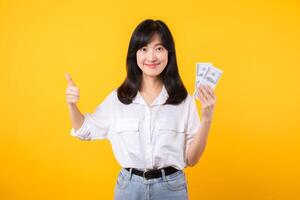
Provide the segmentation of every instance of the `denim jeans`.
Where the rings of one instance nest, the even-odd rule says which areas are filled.
[[[176,172],[170,175],[166,176],[164,170],[162,170],[162,177],[158,178],[150,179],[146,180],[145,178],[131,173],[131,169],[130,172],[123,168],[119,173],[115,187],[114,192],[114,200],[188,200],[188,196],[187,185],[185,175],[182,170]]]

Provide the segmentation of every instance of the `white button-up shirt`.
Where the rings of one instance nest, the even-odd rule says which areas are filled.
[[[81,127],[77,130],[71,129],[71,135],[77,137],[82,140],[87,140],[108,139],[112,146],[113,152],[118,162],[122,167],[144,169],[153,169],[171,166],[181,170],[187,166],[187,151],[195,135],[200,127],[200,120],[195,100],[192,96],[188,94],[187,98],[178,105],[162,105],[169,97],[164,85],[160,93],[149,107],[139,92],[137,94],[132,103],[127,105],[120,102],[117,96],[117,89],[113,90],[97,108],[94,113],[88,113],[84,114],[84,121]]]

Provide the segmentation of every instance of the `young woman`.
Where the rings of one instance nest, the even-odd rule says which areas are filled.
[[[194,166],[198,161],[205,148],[208,134],[212,119],[216,98],[212,89],[208,86],[202,86],[198,87],[202,109],[202,115],[201,124],[194,98],[188,94],[179,75],[173,38],[170,31],[163,21],[149,19],[140,23],[133,32],[129,45],[127,57],[127,77],[120,87],[113,90],[97,108],[94,113],[82,115],[76,105],[79,99],[79,90],[75,85],[70,76],[66,74],[68,85],[66,93],[67,101],[71,116],[72,127],[71,134],[83,140],[108,139],[111,143],[115,158],[122,167],[116,182],[114,198],[118,200],[139,200],[143,199],[162,200],[183,200],[188,199],[188,193],[186,179],[183,169],[189,166]]]

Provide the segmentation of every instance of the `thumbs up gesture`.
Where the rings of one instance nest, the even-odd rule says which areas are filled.
[[[68,82],[68,83],[66,91],[66,99],[68,104],[74,104],[78,103],[80,95],[79,94],[79,90],[76,86],[71,77],[69,73],[66,73],[65,76]]]

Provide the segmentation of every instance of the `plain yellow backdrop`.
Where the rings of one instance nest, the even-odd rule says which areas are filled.
[[[147,18],[164,20],[172,31],[175,41],[180,74],[190,94],[194,92],[195,70],[195,62],[210,62],[224,71],[223,75],[216,89],[217,102],[213,122],[206,149],[200,161],[195,167],[186,169],[189,193],[192,200],[242,200],[300,199],[300,129],[299,125],[300,97],[299,80],[300,36],[300,1],[283,0],[279,1],[174,1],[153,0],[149,1],[113,1],[29,0],[0,0],[1,127],[0,154],[0,199],[6,200],[71,199],[112,199],[117,176],[120,168],[112,153],[110,143],[106,140],[85,142],[70,136],[71,125],[65,98],[65,91],[67,84],[64,73],[69,72],[82,93],[79,106],[83,113],[92,112],[111,90],[119,86],[125,78],[125,62],[129,40],[132,32],[139,22]],[[198,109],[201,116],[201,106],[198,100]]]

